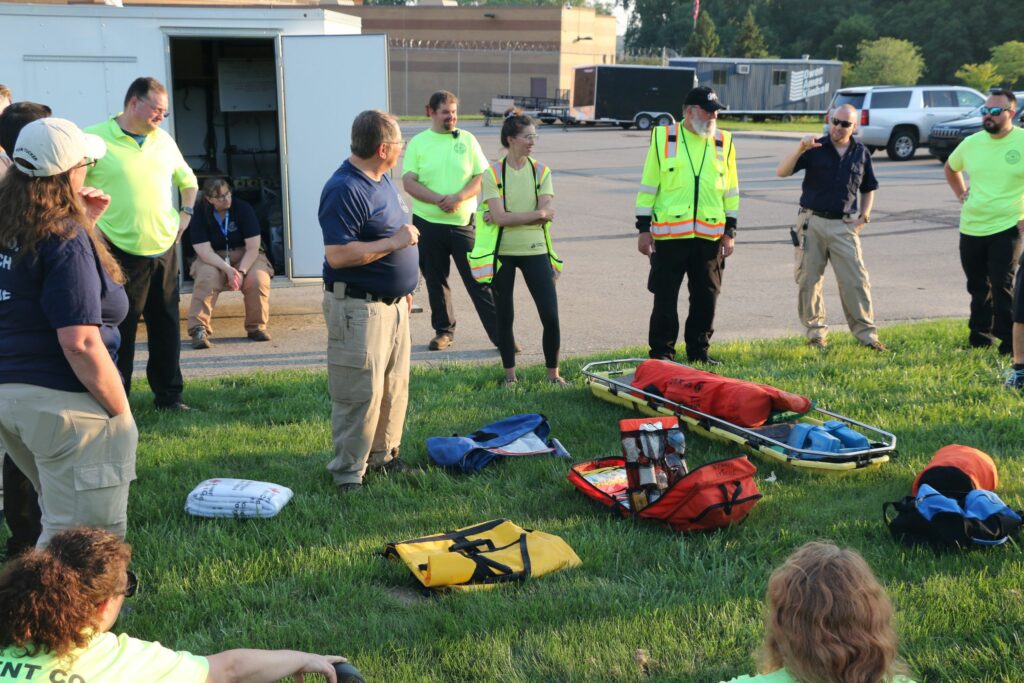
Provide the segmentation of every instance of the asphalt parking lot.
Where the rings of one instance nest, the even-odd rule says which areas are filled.
[[[563,356],[574,356],[645,343],[652,297],[646,290],[647,260],[636,251],[634,201],[648,138],[646,133],[609,128],[571,128],[544,125],[534,155],[553,167],[556,197],[553,240],[567,267],[558,284]],[[967,316],[968,300],[957,252],[959,207],[944,181],[941,165],[922,148],[910,162],[891,162],[880,152],[873,157],[879,182],[872,222],[862,233],[865,258],[870,274],[877,323]],[[773,172],[780,158],[795,148],[799,133],[737,133],[736,140],[741,193],[740,226],[735,254],[727,261],[714,341],[802,334],[796,315],[796,286],[793,279],[793,252],[788,231],[796,212],[801,176],[780,180]],[[182,366],[186,376],[217,375],[251,370],[325,366],[326,335],[320,315],[321,290],[316,283],[292,286],[284,281],[271,295],[270,343],[252,343],[245,339],[241,316],[241,294],[224,293],[215,312],[214,348],[194,351],[183,331]],[[429,352],[425,346],[433,335],[428,312],[412,315],[413,362],[499,362],[497,353],[489,344],[460,282],[453,285],[458,322],[455,344],[445,352]],[[520,365],[542,362],[539,319],[522,282],[517,289],[516,334],[524,349]],[[498,128],[472,122],[462,127],[476,134],[489,158],[499,157]],[[830,271],[825,282],[829,321],[835,333],[847,330]],[[141,345],[136,370],[143,373],[147,354]],[[404,126],[406,138],[423,129],[426,124]],[[680,304],[681,318],[686,313],[685,284]],[[426,305],[425,290],[416,299]]]

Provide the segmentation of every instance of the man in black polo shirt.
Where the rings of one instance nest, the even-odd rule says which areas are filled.
[[[858,111],[850,105],[843,105],[832,112],[828,135],[818,138],[809,135],[803,138],[796,150],[778,165],[778,177],[788,177],[800,170],[806,170],[793,242],[799,249],[796,268],[796,281],[799,288],[798,313],[811,347],[826,348],[828,331],[822,285],[825,268],[830,259],[836,276],[845,317],[852,333],[862,345],[877,351],[888,350],[879,340],[874,321],[868,273],[863,261],[859,232],[869,221],[878,182],[873,174],[869,150],[852,137],[857,125]],[[858,192],[860,196],[860,208],[858,212]]]

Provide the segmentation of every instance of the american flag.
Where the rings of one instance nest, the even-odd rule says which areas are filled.
[[[700,9],[700,0],[694,0],[693,16],[694,28],[696,28],[698,18]]]

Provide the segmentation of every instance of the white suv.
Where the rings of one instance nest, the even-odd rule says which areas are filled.
[[[927,145],[929,134],[933,125],[963,116],[984,103],[985,97],[974,89],[961,86],[873,86],[844,88],[837,91],[829,107],[826,122],[835,108],[849,103],[860,111],[860,121],[855,137],[873,151],[885,148],[890,159],[901,161],[911,159],[919,145]]]

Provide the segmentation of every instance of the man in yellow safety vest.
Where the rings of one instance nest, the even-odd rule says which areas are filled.
[[[649,330],[650,357],[674,359],[679,327],[677,308],[679,290],[684,276],[688,279],[689,307],[684,333],[687,360],[715,365],[721,363],[707,356],[725,259],[733,253],[739,206],[739,194],[735,155],[731,134],[717,129],[716,122],[719,110],[726,108],[711,88],[697,87],[685,98],[684,119],[680,124],[658,127],[653,131],[636,202],[636,226],[639,232],[638,251],[650,259],[651,268],[647,288],[655,295]]]

